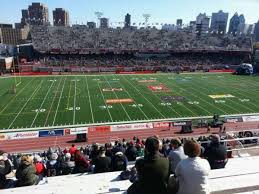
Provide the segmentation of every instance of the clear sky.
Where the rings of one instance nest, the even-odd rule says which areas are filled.
[[[69,11],[71,23],[85,24],[88,21],[95,21],[97,20],[94,14],[95,11],[99,11],[104,13],[104,17],[109,17],[111,23],[122,22],[126,13],[130,13],[132,16],[132,23],[144,22],[142,15],[145,13],[151,14],[150,23],[157,23],[155,22],[172,24],[176,22],[176,19],[181,18],[183,19],[183,23],[187,24],[189,21],[194,20],[198,14],[206,12],[210,16],[212,12],[216,12],[222,10],[229,13],[231,18],[235,12],[241,13],[245,15],[246,23],[256,23],[259,19],[259,0],[42,0],[38,1],[26,0],[0,0],[0,23],[12,23],[19,22],[21,17],[21,9],[27,9],[29,4],[33,2],[40,2],[45,4],[49,7],[50,21],[52,21],[52,10],[58,7],[61,7]]]

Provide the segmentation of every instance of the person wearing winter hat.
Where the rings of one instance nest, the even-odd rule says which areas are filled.
[[[115,171],[123,171],[127,169],[128,160],[126,156],[121,152],[117,152],[113,158],[112,161],[112,170]]]
[[[6,175],[10,173],[12,171],[12,167],[10,162],[7,157],[7,155],[4,151],[0,150],[0,189],[4,189],[8,187],[9,182],[6,178]]]
[[[56,153],[52,153],[50,159],[47,163],[46,165],[47,171],[47,176],[55,176],[60,175],[60,162],[58,160],[58,154]]]
[[[61,174],[63,175],[67,175],[72,173],[75,166],[75,162],[73,161],[71,161],[71,155],[70,153],[66,153],[64,157],[64,159],[61,163]]]

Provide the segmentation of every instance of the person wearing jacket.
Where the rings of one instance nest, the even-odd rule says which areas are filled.
[[[4,153],[5,152],[0,150],[0,189],[4,189],[8,187],[9,182],[6,178],[6,175],[10,173],[12,171],[12,167],[10,162],[7,157],[8,156]]]
[[[40,180],[39,176],[36,173],[36,169],[33,163],[33,157],[28,155],[25,155],[21,157],[21,162],[19,167],[16,172],[16,176],[17,180],[16,185],[17,187],[26,186],[37,185]]]

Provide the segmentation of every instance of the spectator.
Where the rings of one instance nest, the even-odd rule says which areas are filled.
[[[159,153],[159,140],[155,137],[150,137],[146,140],[145,147],[145,155],[143,159],[141,159],[137,160],[135,165],[137,170],[138,178],[138,180],[133,183],[128,189],[128,194],[166,194],[167,192],[167,184],[169,176],[170,167],[168,159],[160,156]]]
[[[69,150],[69,152],[73,158],[75,152],[77,149],[75,145],[73,143],[71,147]]]
[[[169,153],[168,157],[171,165],[171,171],[174,175],[176,167],[180,161],[187,158],[186,154],[185,156],[184,150],[182,144],[182,143],[179,138],[175,138],[171,140],[171,145],[172,149]]]
[[[99,153],[98,146],[97,144],[93,144],[92,147],[92,149],[89,156],[90,159],[93,160],[97,157],[98,157]]]
[[[74,173],[84,173],[89,171],[89,162],[86,158],[82,156],[81,152],[78,150],[76,150],[75,153],[74,157],[75,165],[73,174]]]
[[[67,175],[72,173],[75,166],[75,162],[73,161],[71,161],[71,155],[70,153],[66,153],[64,157],[64,161],[61,162],[61,174],[63,175]]]
[[[209,194],[210,192],[208,181],[208,179],[210,168],[208,161],[199,157],[201,149],[200,150],[200,145],[196,142],[192,140],[187,140],[184,145],[184,152],[188,157],[188,158],[181,161],[177,166],[175,172],[176,177],[179,182],[179,189],[177,193],[178,194]]]
[[[17,171],[16,172],[16,176],[17,180],[16,185],[17,187],[26,186],[36,185],[39,183],[40,179],[38,175],[36,173],[36,169],[34,165],[33,164],[33,157],[28,155],[25,155],[21,157],[21,163]]]
[[[36,174],[39,175],[44,176],[44,174],[46,170],[46,169],[43,163],[42,164],[42,159],[39,155],[35,155],[34,158],[34,163],[36,170]]]
[[[114,154],[118,152],[126,153],[125,152],[125,148],[123,146],[122,142],[118,142],[117,144],[112,150]]]
[[[224,168],[227,162],[227,150],[225,146],[221,144],[220,143],[220,139],[219,135],[212,135],[211,138],[211,143],[207,146],[205,150],[204,157],[208,160],[211,167],[211,169],[215,169]]]
[[[4,189],[9,187],[8,186],[10,182],[10,181],[6,179],[6,175],[10,173],[12,170],[11,164],[7,157],[7,154],[0,150],[0,189]]]
[[[106,152],[104,147],[102,145],[99,150],[99,156],[92,161],[92,164],[95,165],[94,169],[94,173],[98,173],[109,172],[111,169],[111,158],[110,158],[105,155],[105,151]]]
[[[137,143],[139,144],[136,144],[137,153],[137,157],[144,157],[144,150],[141,145],[142,144]]]
[[[51,159],[49,161],[48,160],[46,165],[47,171],[47,176],[49,177],[53,176],[57,176],[60,175],[60,162],[58,160],[58,155],[57,153],[53,153],[51,155]]]
[[[112,161],[112,170],[115,171],[123,171],[127,169],[127,167],[128,161],[126,156],[121,152],[117,152],[113,158]]]
[[[133,142],[129,142],[131,143],[128,143],[128,146],[125,152],[126,158],[127,156],[128,161],[135,161],[137,156],[137,151],[136,147],[135,147]]]

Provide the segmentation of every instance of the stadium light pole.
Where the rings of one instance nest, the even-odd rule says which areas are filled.
[[[103,12],[99,12],[97,11],[93,14],[95,14],[99,22],[100,25],[100,22],[101,17],[103,16]],[[100,26],[99,24],[99,28]]]
[[[151,15],[149,14],[143,14],[143,16],[145,20],[146,27],[147,29],[149,18],[150,20]]]

